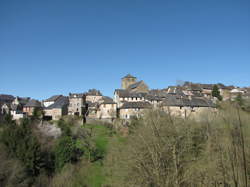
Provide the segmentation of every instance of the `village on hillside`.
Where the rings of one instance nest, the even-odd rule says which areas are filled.
[[[243,98],[250,98],[250,88],[241,88],[233,86],[226,86],[220,83],[218,84],[204,84],[188,82],[185,82],[181,85],[173,86],[163,89],[150,89],[144,81],[138,81],[136,77],[129,74],[122,78],[121,84],[121,88],[115,90],[113,99],[107,96],[103,96],[99,90],[91,89],[84,93],[71,93],[67,96],[59,95],[55,95],[41,101],[36,100],[29,97],[21,97],[3,94],[0,95],[0,115],[11,114],[14,120],[18,120],[22,118],[32,116],[35,110],[39,110],[42,111],[44,120],[59,120],[62,116],[69,115],[83,116],[84,121],[97,120],[112,122],[117,118],[126,120],[143,115],[144,111],[151,109],[158,109],[181,117],[185,117],[198,114],[203,111],[212,111],[216,110],[216,102],[218,99],[229,100],[233,100],[239,95]],[[220,97],[215,97],[212,92],[217,89]]]

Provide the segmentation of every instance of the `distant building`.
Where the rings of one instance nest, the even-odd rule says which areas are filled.
[[[3,114],[7,114],[9,113],[11,109],[10,110],[10,106],[12,102],[15,98],[15,97],[11,95],[1,94],[0,95],[0,114],[5,115]]]
[[[112,122],[116,117],[117,119],[117,105],[110,97],[104,96],[103,97],[100,101],[97,112],[97,118],[100,119],[108,121],[106,120],[108,120]]]
[[[142,113],[144,112],[152,107],[152,105],[148,102],[126,102],[122,105],[123,106],[119,108],[119,117],[122,119],[131,119],[133,117],[139,117],[144,114]]]
[[[43,101],[44,108],[45,107],[47,107],[53,104],[62,97],[64,96],[61,95],[55,95]]]
[[[68,114],[68,109],[69,101],[68,97],[62,96],[60,96],[52,105],[48,105],[50,106],[44,108],[44,118],[47,119],[58,120],[63,116]]]
[[[70,93],[69,96],[69,102],[68,111],[68,115],[75,115],[80,116],[85,115],[86,111],[86,95],[81,93],[80,94],[78,93]]]
[[[35,109],[42,109],[42,107],[41,103],[37,100],[31,99],[31,101],[30,99],[26,105],[24,105],[23,109],[23,113],[27,114],[28,116],[32,116]]]
[[[86,102],[89,102],[94,103],[99,101],[102,97],[102,93],[98,90],[94,89],[90,89],[89,91],[85,93],[86,95]]]
[[[23,107],[29,102],[30,98],[28,97],[16,97],[12,103],[11,104],[11,114],[14,120],[18,120],[24,117],[23,111]]]
[[[149,90],[148,86],[146,85],[144,81],[141,81],[137,82],[128,86],[127,91],[128,89],[131,93],[132,92],[147,93]]]
[[[137,78],[129,74],[127,75],[126,76],[122,78],[122,89],[126,89],[131,85],[136,83],[137,79]]]

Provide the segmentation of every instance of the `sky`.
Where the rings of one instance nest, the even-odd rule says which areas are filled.
[[[170,85],[175,85],[178,80],[206,83],[216,83],[221,82],[227,85],[250,86],[250,0],[244,0],[70,0],[0,0],[0,93],[22,96],[28,96],[38,99],[45,99],[56,94],[81,93],[93,88],[99,89],[105,95],[112,96],[115,89],[121,87],[121,78],[129,73],[146,82],[150,88],[165,88]]]

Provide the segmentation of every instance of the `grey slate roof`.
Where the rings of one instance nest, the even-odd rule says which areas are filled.
[[[41,107],[41,103],[37,100],[32,99],[30,100],[29,101],[24,107]]]
[[[95,102],[87,101],[86,102],[89,108],[94,108],[98,107],[99,103]]]
[[[17,97],[18,100],[21,105],[23,105],[27,104],[30,99],[30,97]]]
[[[76,98],[80,98],[82,98],[86,96],[86,94],[84,93],[69,93],[69,98],[75,98],[74,96],[76,96]]]
[[[106,104],[116,104],[113,100],[112,98],[105,96],[103,96],[102,100],[104,101],[101,103]]]
[[[139,85],[145,83],[143,81],[139,81],[135,83],[130,85],[128,88],[129,90],[137,88]]]
[[[194,97],[190,99],[186,98],[188,97],[183,97],[169,96],[168,98],[163,101],[163,106],[171,106],[188,107],[215,107],[215,106],[212,101],[204,98],[198,98]]]
[[[161,101],[162,99],[163,98],[156,95],[152,95],[148,94],[148,96],[147,94],[145,98],[150,101]]]
[[[127,97],[126,98],[130,97],[137,98],[135,97],[140,98],[147,96],[146,95],[146,93],[140,93],[130,92],[127,90],[120,89],[116,89],[115,91],[119,96],[119,97],[123,98]]]
[[[44,101],[46,102],[55,101],[61,97],[63,96],[61,95],[55,95],[53,96],[52,96],[49,98]]]
[[[182,99],[173,95],[169,95],[166,99],[163,100],[163,105],[166,106],[183,106],[184,105]]]
[[[16,98],[14,96],[5,94],[0,94],[0,102],[2,103],[6,103],[4,102],[8,103],[10,103]]]
[[[135,108],[133,109],[137,108],[141,108],[139,109],[144,108],[150,108],[151,106],[151,104],[147,102],[126,102],[122,105],[121,109],[128,109]]]
[[[69,100],[68,97],[62,96],[60,97],[58,97],[60,98],[56,100],[54,104],[51,105],[46,108],[44,109],[46,109],[61,108],[69,104]]]

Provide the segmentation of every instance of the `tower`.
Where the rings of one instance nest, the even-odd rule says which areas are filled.
[[[129,74],[127,75],[126,76],[122,78],[122,89],[126,89],[131,85],[135,83],[136,83],[137,79],[137,78]]]

